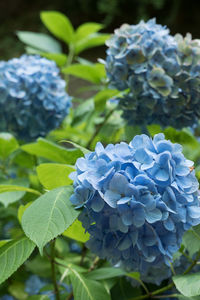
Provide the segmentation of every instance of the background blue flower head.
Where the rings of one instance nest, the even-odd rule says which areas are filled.
[[[192,41],[191,36],[187,36],[184,40],[181,35],[171,36],[168,29],[156,23],[154,18],[146,23],[142,21],[137,25],[122,25],[115,33],[107,43],[108,48],[107,52],[106,65],[107,74],[111,87],[117,88],[121,91],[128,90],[119,100],[119,108],[123,110],[124,118],[131,124],[143,125],[157,123],[165,127],[170,125],[177,128],[181,128],[187,126],[191,126],[196,123],[200,117],[200,92],[199,88],[200,78],[199,74],[200,66],[200,43],[196,40]]]
[[[182,152],[182,147],[178,144],[174,144],[164,138],[164,134],[158,134],[152,139],[145,135],[136,135],[129,144],[123,142],[115,145],[110,144],[104,148],[101,143],[97,143],[95,151],[85,155],[85,158],[78,158],[76,165],[76,172],[71,175],[74,181],[74,193],[71,197],[71,202],[77,207],[84,207],[79,218],[90,235],[90,239],[87,243],[88,247],[101,258],[106,258],[113,264],[119,263],[129,271],[134,270],[146,274],[150,267],[160,267],[164,262],[167,266],[172,259],[173,253],[179,249],[184,232],[192,226],[200,223],[200,208],[197,194],[198,188],[198,182],[192,169],[193,163],[185,158]]]
[[[64,118],[68,113],[70,105],[70,98],[65,91],[65,82],[59,75],[59,70],[54,62],[38,56],[32,56],[24,55],[19,58],[12,59],[7,62],[3,61],[0,62],[0,131],[6,131],[11,132],[16,135],[19,139],[26,140],[32,140],[40,136],[44,136],[50,131],[58,127]]]

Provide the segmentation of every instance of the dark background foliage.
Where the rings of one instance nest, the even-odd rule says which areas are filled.
[[[32,1],[22,0],[0,0],[0,37],[1,41],[0,46],[0,59],[8,59],[14,56],[19,55],[23,52],[23,45],[17,41],[15,34],[15,30],[43,31],[45,30],[40,21],[39,16],[39,12],[43,10],[57,10],[67,15],[71,20],[75,27],[84,22],[90,21],[100,22],[105,24],[105,31],[111,32],[123,23],[135,24],[141,19],[146,19],[156,17],[158,23],[165,24],[170,28],[172,34],[179,32],[185,35],[186,32],[191,32],[194,38],[200,38],[200,20],[199,16],[200,6],[200,1],[196,0],[108,0],[36,0]]]

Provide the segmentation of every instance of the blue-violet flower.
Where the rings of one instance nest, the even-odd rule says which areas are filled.
[[[86,154],[84,158],[79,158],[76,163],[76,172],[72,173],[71,177],[74,181],[74,193],[71,197],[71,201],[77,208],[84,207],[79,217],[86,231],[90,233],[90,238],[86,245],[100,257],[108,260],[114,265],[118,263],[128,271],[138,271],[145,275],[152,266],[157,268],[172,261],[173,253],[179,249],[184,232],[192,226],[200,223],[200,206],[197,193],[198,183],[193,168],[193,162],[186,159],[182,153],[181,145],[172,143],[164,138],[164,134],[158,134],[152,139],[145,135],[139,135],[134,137],[130,144],[124,142],[115,145],[110,144],[104,148],[101,143],[97,143],[95,151]]]
[[[19,58],[15,58],[8,61],[7,62],[3,61],[0,62],[0,131],[7,131],[12,133],[21,140],[30,141],[40,136],[44,136],[50,131],[58,127],[68,113],[71,99],[65,91],[66,82],[59,77],[59,70],[56,66],[55,62],[49,60],[38,56],[32,56],[24,55]]]

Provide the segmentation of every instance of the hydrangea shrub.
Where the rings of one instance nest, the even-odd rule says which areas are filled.
[[[69,110],[71,99],[65,91],[66,85],[65,81],[59,76],[59,70],[56,66],[55,62],[49,60],[38,56],[28,55],[24,55],[19,58],[15,58],[8,61],[0,61],[0,68],[0,131],[10,132],[20,139],[27,141],[33,140],[40,136],[42,137],[47,135],[52,130],[58,127],[67,115]]]
[[[125,24],[115,31],[110,40],[106,43],[108,47],[106,61],[105,65],[109,82],[111,86],[122,91],[126,91],[124,95],[118,99],[119,103],[119,108],[123,110],[123,115],[130,125],[144,125],[157,123],[165,127],[170,125],[176,128],[182,128],[188,126],[192,126],[197,123],[200,116],[200,97],[199,86],[200,78],[199,74],[200,66],[200,49],[198,40],[192,40],[189,34],[184,39],[181,35],[171,36],[166,26],[157,25],[154,18],[146,23],[143,21],[136,25],[131,25]]]
[[[106,258],[114,265],[120,262],[121,266],[130,271],[139,271],[144,275],[152,266],[159,267],[164,264],[168,265],[172,261],[173,255],[180,247],[184,232],[191,227],[200,223],[200,209],[198,195],[198,182],[192,169],[193,163],[185,158],[182,152],[182,147],[178,144],[174,144],[164,138],[164,134],[158,134],[152,139],[145,135],[135,136],[130,144],[122,143],[114,145],[110,144],[104,148],[99,142],[94,151],[77,160],[76,167],[76,172],[71,175],[74,181],[74,193],[71,198],[72,203],[78,207],[84,206],[83,211],[79,217],[83,225],[90,235],[90,239],[87,243],[88,247],[101,258]]]

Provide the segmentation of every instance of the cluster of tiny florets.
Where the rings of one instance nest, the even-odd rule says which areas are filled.
[[[155,23],[155,18],[146,23],[142,21],[137,25],[122,25],[115,33],[107,43],[108,48],[106,62],[106,67],[108,79],[111,86],[121,91],[125,91],[124,95],[118,99],[119,103],[119,108],[123,110],[123,115],[130,125],[145,125],[155,123],[165,126],[173,126],[177,128],[195,125],[200,117],[200,91],[199,87],[200,81],[200,42],[197,40],[192,40],[189,34],[184,39],[181,35],[171,36],[167,28]]]
[[[30,141],[40,136],[44,136],[50,131],[58,127],[68,113],[71,99],[65,91],[66,84],[64,80],[62,80],[59,74],[59,70],[56,66],[55,62],[49,60],[38,56],[32,56],[24,55],[19,58],[15,58],[8,61],[0,61],[0,131],[7,131],[12,133],[20,139]]]
[[[87,246],[100,257],[107,259],[113,264],[119,263],[127,270],[137,270],[146,275],[151,266],[158,267],[169,263],[172,259],[173,253],[177,251],[181,244],[183,233],[192,226],[200,223],[200,210],[197,192],[198,188],[198,182],[192,169],[193,163],[185,158],[182,152],[182,147],[178,144],[174,144],[164,138],[164,134],[158,134],[152,139],[145,135],[135,136],[129,144],[123,142],[115,145],[110,144],[104,148],[101,143],[97,144],[94,152],[85,155],[85,158],[78,158],[76,165],[76,172],[71,175],[74,181],[74,193],[71,197],[72,203],[77,207],[85,207],[79,217],[85,229],[89,232],[90,236]]]

